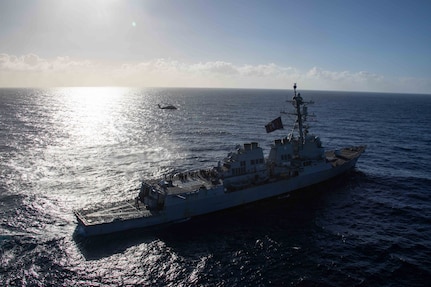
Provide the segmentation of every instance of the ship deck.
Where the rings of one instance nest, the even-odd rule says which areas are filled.
[[[169,186],[167,189],[168,194],[172,194],[174,195],[194,192],[202,188],[208,189],[215,186],[210,180],[206,178],[199,172],[187,172],[185,173],[178,174],[169,179],[172,180],[172,186]],[[152,185],[155,185],[160,181],[154,180],[152,181],[146,182]]]
[[[337,150],[326,151],[325,154],[326,160],[331,163],[334,167],[336,166],[340,166],[346,162],[359,157],[365,150],[366,146],[359,146],[355,147],[350,147]]]
[[[154,210],[150,210],[146,208],[143,204],[136,205],[135,200],[132,199],[124,201],[111,203],[108,205],[102,205],[104,206],[97,205],[84,208],[74,211],[77,218],[86,226],[112,222],[115,221],[120,221],[144,217],[149,217],[154,216],[159,214],[159,212]]]
[[[108,223],[116,221],[123,221],[137,218],[158,216],[161,213],[157,210],[147,209],[143,203],[138,202],[134,199],[127,200],[118,202],[114,202],[107,205],[100,205],[90,206],[74,211],[76,218],[86,226]],[[186,173],[174,176],[169,180],[172,180],[172,186],[167,187],[167,193],[170,195],[179,195],[195,192],[201,188],[209,188],[215,186],[200,173]],[[146,183],[156,186],[160,182],[156,180],[151,180]]]

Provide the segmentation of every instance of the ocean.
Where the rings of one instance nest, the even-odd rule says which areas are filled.
[[[0,89],[0,286],[429,286],[431,279],[431,95],[391,94],[348,92],[304,91],[298,90],[305,100],[313,100],[314,104],[309,106],[311,132],[320,136],[324,146],[329,149],[366,143],[367,149],[351,172],[323,184],[295,192],[287,197],[269,200],[198,218],[187,222],[153,230],[135,230],[123,233],[85,239],[75,235],[76,222],[72,210],[88,204],[105,203],[136,197],[135,189],[143,178],[155,178],[166,173],[214,166],[239,144],[255,141],[268,153],[273,140],[288,135],[293,118],[287,114],[282,114],[285,129],[266,134],[265,124],[291,108],[286,101],[292,97],[293,90],[278,90],[158,88],[150,89],[104,88]],[[178,110],[160,110],[156,104],[173,104]]]

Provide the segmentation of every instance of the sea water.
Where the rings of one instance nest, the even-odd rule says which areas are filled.
[[[431,107],[431,95],[421,95],[310,91],[300,91],[305,100],[313,100],[315,104],[309,106],[309,131],[320,136],[324,146],[329,149],[353,145],[367,144],[367,149],[352,172],[324,184],[296,192],[287,197],[264,201],[153,231],[138,230],[100,237],[85,239],[75,236],[76,221],[71,210],[90,204],[106,203],[134,197],[141,179],[158,177],[166,173],[214,166],[239,144],[256,141],[267,153],[274,139],[283,138],[291,132],[294,116],[290,115],[292,90],[201,89],[60,88],[56,89],[0,89],[0,286],[320,286],[424,286],[431,282]],[[264,125],[282,114],[284,129],[267,134]],[[158,104],[173,104],[178,110],[160,110]]]

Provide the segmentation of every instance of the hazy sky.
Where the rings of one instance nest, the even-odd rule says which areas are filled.
[[[264,88],[291,88],[293,82],[297,82],[301,89],[431,93],[431,1],[409,0],[372,0],[270,1],[240,0],[87,0],[0,0],[0,86],[180,86]]]

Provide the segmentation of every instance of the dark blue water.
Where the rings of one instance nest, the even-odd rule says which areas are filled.
[[[289,108],[285,100],[291,98],[291,91],[264,90],[71,88],[39,90],[27,89],[0,89],[0,286],[331,286],[427,286],[431,281],[431,96],[414,95],[301,91],[302,97],[316,101],[309,109],[317,115],[310,131],[319,135],[327,149],[367,143],[367,151],[360,159],[355,170],[330,182],[295,193],[287,198],[262,202],[161,229],[149,231],[139,230],[97,238],[85,239],[74,237],[76,223],[71,210],[91,203],[110,202],[136,196],[132,190],[142,178],[155,177],[168,171],[208,167],[214,165],[238,144],[257,140],[268,151],[271,142],[289,132],[288,117],[282,118],[287,129],[266,134],[264,125]],[[158,104],[175,104],[179,109],[175,111],[158,110]]]

